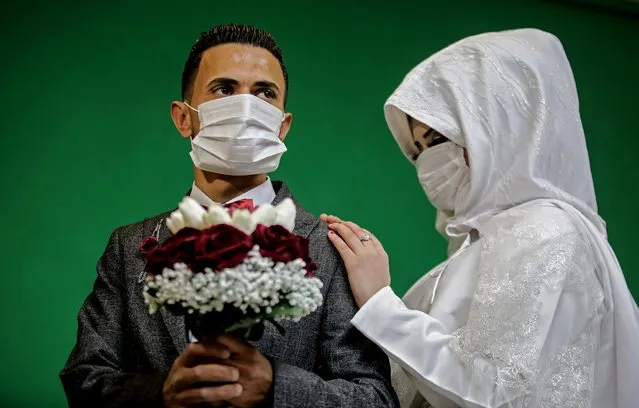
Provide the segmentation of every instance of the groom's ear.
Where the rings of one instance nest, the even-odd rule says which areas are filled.
[[[176,128],[184,138],[188,138],[194,135],[193,129],[194,125],[190,110],[183,102],[177,101],[173,101],[170,106],[170,113],[173,121]]]
[[[283,143],[290,129],[291,124],[293,117],[292,113],[285,113],[285,116],[280,128],[279,138]]]

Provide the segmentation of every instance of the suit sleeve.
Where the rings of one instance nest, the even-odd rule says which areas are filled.
[[[318,373],[312,373],[298,367],[273,361],[274,379],[272,398],[274,407],[380,407],[399,407],[397,398],[390,381],[390,371],[388,357],[372,342],[362,335],[351,325],[350,320],[356,313],[357,307],[351,294],[345,270],[342,261],[336,251],[330,251],[336,270],[327,291],[321,332],[319,338]]]
[[[121,253],[118,228],[112,234],[106,249],[97,264],[97,274],[92,291],[83,304],[78,315],[78,327],[76,343],[60,376],[66,395],[69,407],[162,407],[162,386],[167,373],[158,373],[140,374],[128,372],[124,356],[124,330],[127,330],[124,313],[123,263]]]

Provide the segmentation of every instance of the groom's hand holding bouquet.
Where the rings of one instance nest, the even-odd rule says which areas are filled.
[[[295,206],[289,198],[277,206],[263,205],[254,210],[250,208],[229,209],[218,205],[205,209],[187,196],[166,221],[173,235],[160,245],[152,239],[147,239],[141,248],[146,258],[148,275],[143,295],[151,313],[163,308],[167,312],[185,316],[187,329],[194,340],[173,364],[163,387],[164,406],[180,407],[203,403],[230,404],[237,407],[255,407],[267,401],[272,387],[273,369],[269,360],[247,340],[260,340],[266,323],[273,324],[283,333],[278,321],[287,320],[296,321],[316,310],[322,304],[321,281],[311,275],[315,267],[309,257],[308,240],[292,233],[295,221]]]

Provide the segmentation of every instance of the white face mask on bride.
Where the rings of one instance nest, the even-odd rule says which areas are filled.
[[[469,184],[469,168],[466,163],[464,156],[464,149],[452,142],[446,142],[426,149],[416,158],[416,166],[419,180],[431,204],[439,210],[454,214],[455,208],[455,203],[460,190],[467,188]]]

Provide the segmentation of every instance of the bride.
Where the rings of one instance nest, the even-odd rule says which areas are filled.
[[[329,237],[345,261],[353,294],[360,308],[351,323],[386,352],[394,365],[394,382],[403,407],[558,407],[631,408],[639,404],[639,387],[636,382],[639,359],[639,313],[606,235],[605,222],[599,217],[572,71],[560,41],[552,35],[532,28],[471,36],[438,52],[414,68],[385,103],[385,115],[390,129],[406,157],[416,166],[420,183],[437,212],[436,228],[449,240],[449,258],[420,279],[401,300],[390,287],[389,261],[380,242],[368,231],[334,216],[322,216],[330,225]]]

